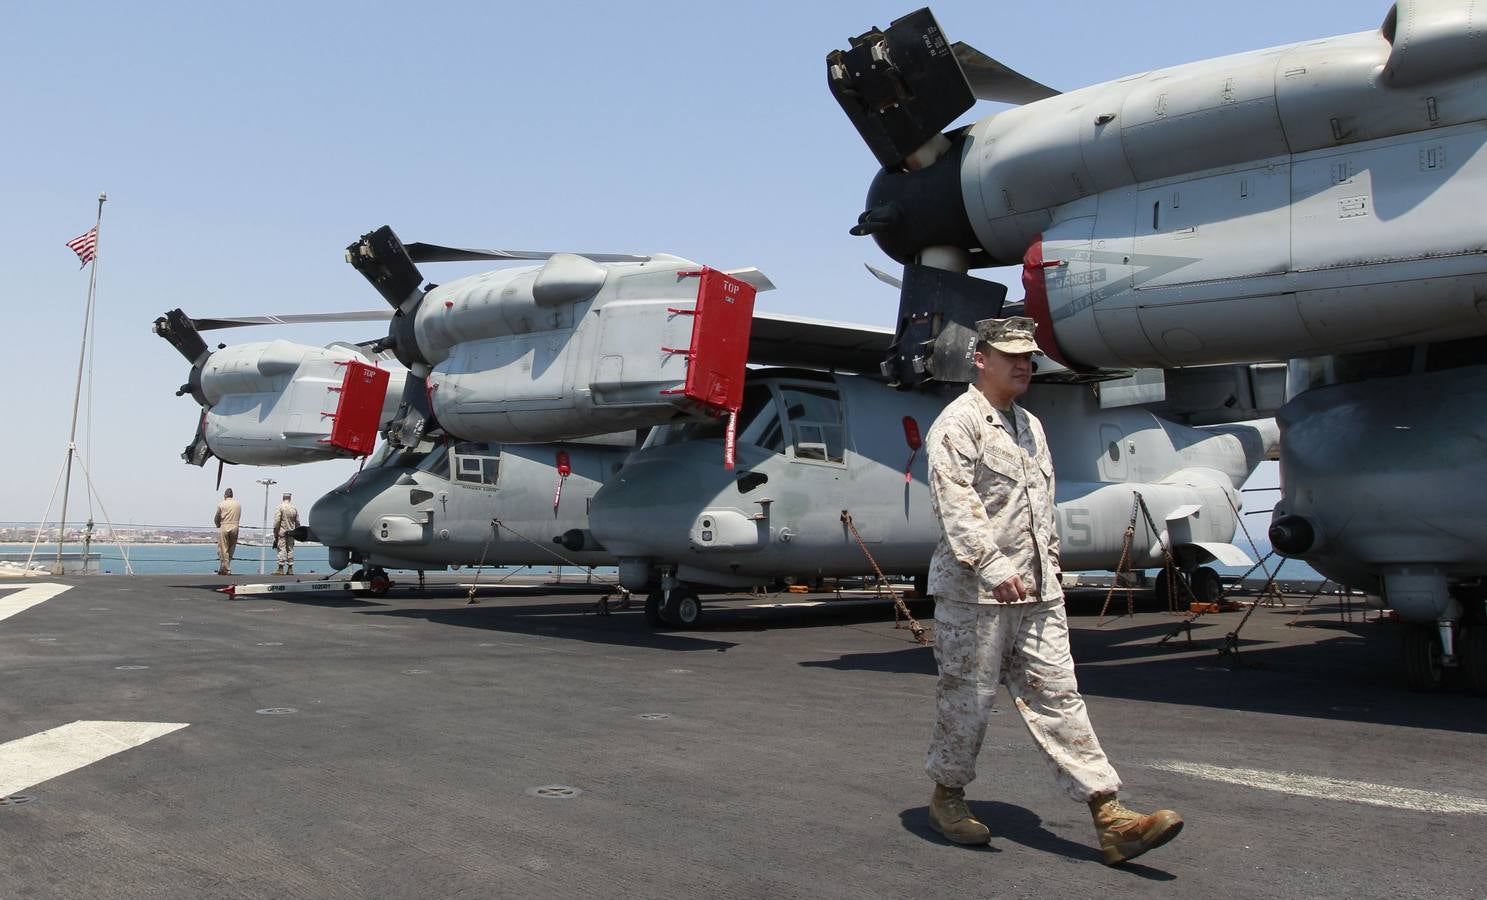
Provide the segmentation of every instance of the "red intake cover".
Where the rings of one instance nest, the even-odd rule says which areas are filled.
[[[713,269],[704,268],[701,273],[689,355],[690,361],[682,395],[706,406],[713,413],[736,412],[741,406],[756,290],[753,286]]]
[[[361,362],[352,361],[347,363],[329,444],[352,455],[363,456],[371,452],[375,444],[384,400],[389,381],[389,372]]]

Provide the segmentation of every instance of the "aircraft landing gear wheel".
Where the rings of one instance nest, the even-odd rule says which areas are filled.
[[[647,624],[654,629],[660,629],[666,627],[666,622],[662,615],[662,607],[664,603],[663,594],[659,589],[647,595],[644,606],[644,614]]]
[[[686,587],[679,587],[672,590],[661,611],[661,615],[669,624],[682,627],[695,627],[700,620],[702,615],[702,605],[696,592]]]
[[[1458,651],[1468,688],[1474,693],[1487,696],[1487,624],[1478,623],[1470,626],[1465,630],[1459,642]]]
[[[375,567],[368,572],[369,594],[374,597],[381,597],[386,595],[390,589],[392,583],[385,570],[380,567]]]
[[[349,575],[348,580],[353,581],[364,581],[367,576],[367,572],[365,568],[358,568]]]
[[[1432,624],[1409,624],[1404,639],[1405,669],[1407,686],[1413,692],[1438,692],[1444,687],[1445,671],[1442,662],[1443,653],[1436,626]]]
[[[1223,591],[1222,579],[1213,568],[1205,566],[1198,569],[1194,574],[1192,585],[1195,598],[1198,602],[1211,603],[1218,602]]]
[[[1174,569],[1168,568],[1162,568],[1154,579],[1153,588],[1153,596],[1157,603],[1165,607],[1173,604],[1180,610],[1186,612],[1189,602],[1188,591],[1185,586],[1186,580],[1182,573]]]

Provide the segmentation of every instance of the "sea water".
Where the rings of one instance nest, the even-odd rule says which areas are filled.
[[[159,574],[182,573],[214,574],[218,566],[216,543],[155,544],[133,543],[113,544],[94,542],[89,551],[97,560],[97,571],[101,574],[125,574],[128,570],[123,562],[126,553],[134,574]],[[259,573],[261,549],[264,573],[272,573],[277,566],[276,551],[271,547],[266,548],[238,543],[232,566],[232,573],[239,576]],[[295,545],[295,575],[326,574],[332,572],[326,547],[321,544],[300,542]],[[489,571],[507,572],[514,568],[528,568],[533,574],[546,575],[560,569],[563,576],[588,574],[586,568],[542,565],[531,567],[488,567]],[[31,550],[30,543],[0,543],[0,560],[23,564]],[[33,566],[48,567],[56,558],[57,544],[37,544],[32,561]],[[84,548],[81,543],[67,542],[63,548],[65,554],[80,554]],[[614,574],[614,567],[597,567],[594,572]],[[429,571],[440,571],[440,567],[431,566]]]

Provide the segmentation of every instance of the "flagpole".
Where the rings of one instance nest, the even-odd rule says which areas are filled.
[[[103,206],[107,199],[106,193],[100,192],[95,223],[93,257],[91,262],[90,277],[80,351],[71,423],[65,466],[57,555],[52,571],[53,576],[63,575],[63,556],[66,533],[65,527],[70,488],[70,479],[73,457],[76,452],[76,433],[89,326],[92,320],[95,299],[98,252],[101,239],[101,217]],[[88,562],[84,559],[84,572]]]

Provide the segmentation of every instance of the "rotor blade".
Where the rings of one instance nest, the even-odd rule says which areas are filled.
[[[383,226],[363,235],[347,248],[345,260],[364,276],[394,309],[411,311],[421,301],[423,294],[420,288],[424,280],[421,273],[409,256],[407,250],[390,226]]]
[[[498,260],[545,260],[560,252],[569,252],[596,262],[648,262],[652,257],[626,254],[578,252],[574,251],[540,251],[463,249],[416,242],[403,245],[409,256],[415,263]]]
[[[904,271],[894,342],[882,369],[890,384],[901,389],[915,388],[926,382],[967,383],[975,380],[976,374],[969,351],[976,341],[976,323],[983,319],[1001,317],[1007,290],[1006,286],[968,275],[917,264],[907,264]]]
[[[395,447],[416,447],[424,435],[440,427],[432,412],[430,388],[426,377],[409,376],[405,381],[401,401],[393,419],[388,424],[384,433],[388,443]]]
[[[192,320],[199,331],[251,326],[375,321],[386,321],[393,317],[394,311],[390,309],[321,313],[200,318]]]
[[[886,31],[874,29],[850,40],[850,49],[831,52],[826,58],[828,88],[881,165],[896,168],[975,104],[975,96],[945,36],[928,7],[895,20]]]
[[[207,460],[214,455],[206,442],[205,433],[207,411],[204,407],[198,420],[198,425],[192,441],[183,451],[181,455],[183,460],[189,464],[200,467],[204,465]]]
[[[885,354],[890,350],[894,336],[891,329],[874,325],[862,325],[755,311],[750,334],[748,362],[758,364],[797,366],[820,369],[830,368],[861,372],[877,372]]]
[[[188,362],[194,365],[208,354],[207,346],[199,334],[197,326],[180,308],[169,311],[153,322],[153,331],[174,346]]]
[[[902,280],[865,263],[864,265],[871,274],[880,281],[890,286],[902,290]]]
[[[954,42],[952,49],[977,99],[1021,105],[1059,95],[1059,91],[1030,79],[963,42]]]

